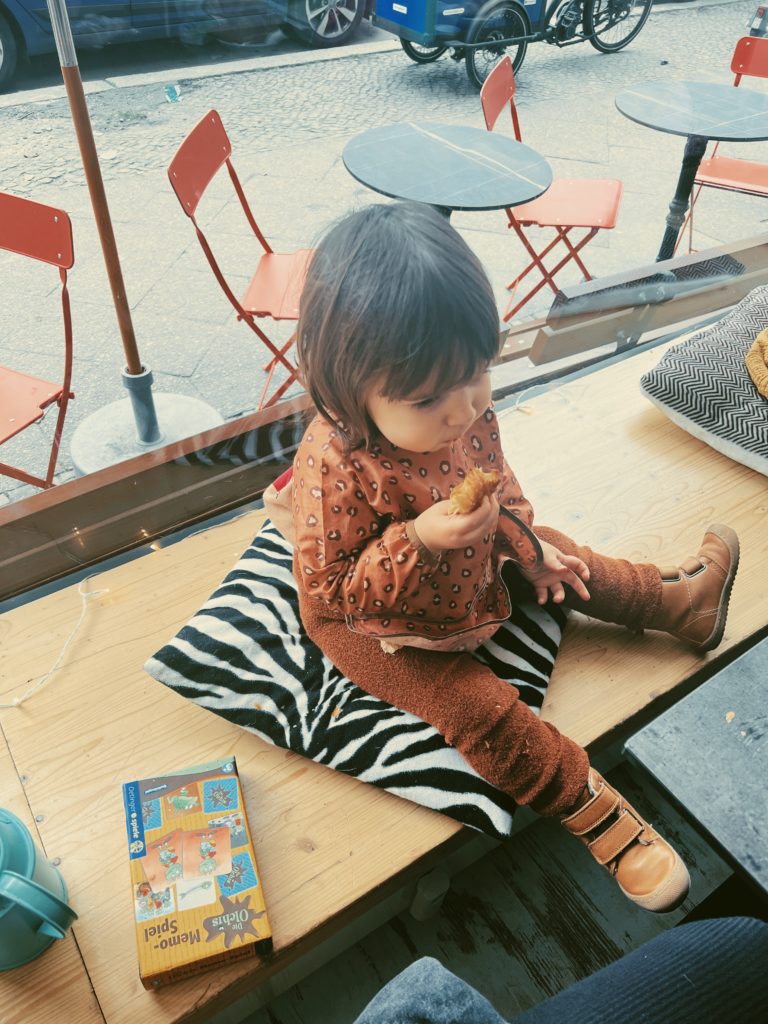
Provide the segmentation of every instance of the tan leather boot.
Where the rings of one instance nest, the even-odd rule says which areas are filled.
[[[645,628],[664,631],[686,642],[702,652],[714,649],[721,642],[725,627],[730,594],[739,563],[739,539],[732,529],[720,524],[713,524],[708,527],[698,553],[688,558],[678,567],[663,567],[659,569],[662,579],[662,595],[660,607],[652,619],[644,624]]]
[[[585,844],[594,858],[612,874],[624,895],[642,908],[654,912],[667,912],[673,910],[685,899],[690,887],[689,874],[680,856],[595,769],[590,768],[586,801],[575,811],[561,819],[563,826]]]

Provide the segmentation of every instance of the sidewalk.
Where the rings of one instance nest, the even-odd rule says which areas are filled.
[[[232,139],[234,163],[265,235],[277,250],[311,245],[325,226],[351,208],[378,199],[348,176],[339,158],[346,140],[363,128],[396,120],[419,119],[482,125],[478,95],[469,87],[463,67],[447,58],[422,68],[408,61],[394,38],[331,51],[234,62],[196,72],[192,69],[88,84],[89,105],[140,354],[155,376],[155,390],[202,397],[228,419],[252,410],[263,386],[265,353],[231,311],[167,182],[166,166],[187,132],[210,107],[218,109]],[[625,190],[619,225],[590,243],[588,265],[596,276],[654,260],[679,168],[684,140],[633,125],[616,112],[612,96],[630,82],[669,77],[730,82],[730,54],[754,9],[754,0],[667,5],[657,8],[637,40],[617,55],[601,55],[587,44],[559,50],[542,44],[531,46],[519,79],[518,99],[524,140],[547,157],[558,176],[621,177]],[[0,98],[3,189],[65,208],[73,218],[76,262],[70,280],[75,337],[75,401],[70,408],[59,464],[61,480],[73,475],[67,441],[78,421],[108,403],[125,397],[120,381],[122,346],[64,91],[21,104]],[[40,266],[39,282],[49,296],[30,309],[10,304],[8,296],[40,294],[21,261],[2,258],[2,362],[54,380],[60,372],[61,341],[53,270]],[[223,179],[201,206],[213,222],[211,238],[236,290],[244,288],[258,254],[231,188]],[[486,263],[501,303],[522,253],[501,212],[455,215],[453,222]],[[765,205],[749,197],[710,193],[697,213],[699,248],[755,234],[765,222]],[[43,463],[47,444],[33,429],[3,447],[3,458],[36,467]],[[33,492],[0,477],[0,504]],[[180,83],[179,102],[168,103],[164,89],[169,80]],[[749,158],[768,160],[768,145],[750,145]],[[528,316],[544,312],[551,300],[543,298],[525,309]],[[52,424],[38,428],[48,438]]]

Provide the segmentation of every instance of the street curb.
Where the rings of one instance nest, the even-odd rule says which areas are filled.
[[[162,84],[177,83],[248,72],[273,70],[277,68],[307,65],[348,58],[373,55],[392,52],[400,48],[399,40],[394,36],[385,40],[346,46],[324,50],[309,50],[269,57],[258,55],[238,61],[232,61],[188,67],[171,68],[149,73],[142,73],[92,80],[83,83],[84,92],[88,95],[124,88],[134,88]],[[32,103],[44,103],[66,98],[64,84],[0,96],[0,109]]]
[[[83,82],[85,95],[93,95],[117,89],[172,84],[242,73],[308,65],[324,62],[393,52],[400,48],[399,38],[393,36],[385,40],[321,50],[310,50],[270,57],[258,55],[242,60],[180,68],[171,68],[149,73],[125,75]],[[51,102],[66,98],[64,84],[0,96],[0,110],[22,105]],[[693,7],[728,6],[741,0],[656,0],[654,13],[665,13]]]

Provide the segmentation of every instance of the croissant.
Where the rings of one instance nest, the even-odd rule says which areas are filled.
[[[500,475],[497,471],[485,472],[474,467],[467,474],[463,481],[452,491],[450,498],[454,513],[466,514],[472,512],[479,507],[485,496],[493,494],[499,486],[501,479]]]

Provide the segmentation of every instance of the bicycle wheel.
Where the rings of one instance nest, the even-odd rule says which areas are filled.
[[[591,43],[595,49],[607,53],[620,51],[638,35],[650,15],[653,0],[592,0],[585,13],[585,27]]]
[[[476,88],[480,89],[488,75],[503,54],[509,53],[515,73],[522,66],[528,45],[522,37],[528,35],[530,30],[527,16],[520,6],[512,0],[491,0],[479,9],[467,36],[467,43],[477,43],[486,44],[475,48],[467,48],[465,53],[466,69],[469,80]],[[519,40],[509,43],[498,42],[506,39]]]
[[[428,64],[435,61],[446,52],[447,47],[442,45],[428,46],[412,42],[406,39],[400,38],[401,47],[407,56],[413,61],[418,64]]]

